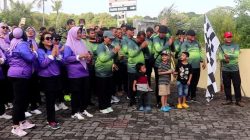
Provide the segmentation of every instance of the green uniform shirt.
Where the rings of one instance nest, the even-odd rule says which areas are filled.
[[[180,53],[181,55],[180,51],[181,53],[181,45],[184,43],[182,42],[178,39],[177,40],[176,39],[174,43],[175,51],[175,58],[178,59],[180,58]]]
[[[196,41],[191,42],[187,40],[188,41],[184,41],[181,47],[181,52],[188,52],[189,54],[188,62],[190,63],[193,69],[200,68],[200,62],[204,61],[203,60],[203,56],[204,58],[202,51],[202,50],[198,42]]]
[[[222,71],[239,71],[238,59],[239,57],[240,50],[239,45],[235,44],[226,45],[228,44],[224,44],[221,46],[221,50],[219,47],[219,58],[222,64]],[[226,63],[225,60],[224,54],[226,54],[229,56],[229,63]],[[224,53],[223,52],[224,50]]]
[[[97,53],[96,50],[97,52],[97,48],[99,44],[100,43],[94,43],[89,41],[91,40],[87,39],[86,41],[86,45],[88,49],[93,55],[93,62],[95,62],[97,57]]]
[[[112,66],[114,62],[115,53],[111,50],[114,48],[111,44],[109,47],[107,46],[103,43],[101,44],[97,47],[96,54],[97,52],[97,58],[95,64],[95,73],[97,77],[111,77],[113,72],[112,71]]]
[[[153,38],[152,37],[150,38],[146,38],[146,40],[148,44],[148,46],[146,48],[142,49],[145,59],[149,59],[152,58],[153,54],[154,54],[153,45]]]
[[[144,56],[142,50],[138,45],[133,39],[129,39],[128,37],[127,42],[128,43],[124,43],[123,46],[124,48],[128,48],[125,51],[126,55],[127,53],[128,59],[128,65],[127,63],[128,69],[128,73],[136,73],[136,69],[135,67],[137,63],[143,63],[144,65],[145,61]]]
[[[154,52],[155,52],[154,54],[154,58],[156,59],[155,63],[155,67],[159,67],[159,66],[161,62],[161,55],[162,51],[165,51],[170,52],[170,48],[168,42],[169,38],[166,38],[162,39],[158,37],[160,36],[155,37],[153,38],[153,42]]]

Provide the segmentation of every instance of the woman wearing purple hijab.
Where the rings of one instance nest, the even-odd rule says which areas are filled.
[[[37,74],[38,66],[38,61],[34,61],[33,66],[33,72],[31,78],[31,86],[30,90],[29,101],[31,113],[29,113],[26,109],[25,115],[26,117],[30,117],[33,114],[38,115],[43,113],[38,109],[38,104],[41,103],[41,98],[40,94],[38,78]],[[38,47],[38,45],[35,39],[36,37],[36,33],[35,28],[31,27],[28,27],[26,30],[26,34],[28,39],[27,40],[30,45],[30,48],[35,51],[37,51]]]
[[[21,137],[27,134],[28,133],[23,130],[32,128],[36,125],[31,123],[25,119],[25,112],[28,102],[27,98],[30,86],[30,80],[32,73],[32,66],[33,62],[37,59],[36,55],[30,48],[26,35],[21,28],[15,28],[13,31],[13,37],[15,37],[11,40],[10,47],[7,53],[8,62],[10,67],[8,71],[8,76],[9,78],[12,82],[14,94],[14,98],[13,117],[13,128],[11,131],[13,134]]]
[[[68,74],[69,82],[69,87],[72,94],[71,96],[72,118],[75,118],[79,120],[83,120],[84,119],[83,115],[85,115],[88,117],[92,117],[94,116],[86,111],[88,105],[88,101],[89,83],[89,73],[87,67],[87,63],[91,58],[91,56],[88,51],[85,45],[82,41],[81,38],[82,32],[80,28],[81,27],[72,27],[69,31],[67,37],[67,39],[64,50],[64,62],[66,66]]]

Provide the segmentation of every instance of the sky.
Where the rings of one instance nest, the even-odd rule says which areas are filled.
[[[201,14],[203,14],[214,8],[221,6],[230,6],[234,8],[235,4],[234,0],[137,0],[137,11],[127,12],[128,16],[138,15],[143,16],[149,16],[154,17],[158,16],[158,15],[163,8],[168,7],[173,4],[174,4],[174,9],[175,9],[180,12],[193,12]],[[72,13],[77,14],[89,12],[97,13],[104,12],[109,12],[109,0],[61,0],[63,1],[62,12],[68,13]],[[52,12],[52,9],[49,0],[47,0],[46,5],[46,13],[48,13]],[[34,8],[33,10],[36,11],[41,11],[41,9]],[[30,0],[22,0],[25,1],[32,1]]]

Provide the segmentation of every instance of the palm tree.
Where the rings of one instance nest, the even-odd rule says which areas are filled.
[[[57,29],[57,25],[59,16],[59,12],[62,7],[62,0],[51,0],[53,4],[52,7],[53,11],[56,11],[56,27]]]
[[[40,8],[42,7],[43,9],[43,19],[42,26],[46,25],[45,24],[45,16],[44,18],[45,14],[45,1],[48,1],[46,0],[33,0],[33,3],[36,3],[37,1],[37,7]]]

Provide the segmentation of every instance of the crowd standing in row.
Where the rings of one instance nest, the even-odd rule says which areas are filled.
[[[162,112],[169,112],[172,108],[167,102],[167,98],[171,92],[170,88],[171,74],[177,76],[178,100],[177,109],[188,108],[187,99],[191,101],[196,100],[196,92],[200,74],[200,67],[205,68],[204,58],[201,47],[196,39],[194,30],[189,30],[185,32],[182,30],[178,30],[176,39],[170,35],[170,31],[165,25],[155,25],[154,29],[149,26],[145,32],[140,30],[134,39],[134,32],[135,28],[129,25],[123,25],[119,28],[112,27],[108,29],[104,28],[96,27],[86,29],[76,26],[74,20],[71,19],[67,21],[68,29],[66,42],[62,44],[62,36],[56,33],[54,28],[50,28],[48,32],[45,27],[40,28],[39,36],[33,27],[24,28],[16,27],[11,30],[5,23],[0,23],[0,85],[3,90],[1,93],[0,110],[0,118],[13,119],[13,126],[12,133],[19,136],[23,136],[27,134],[26,130],[34,127],[36,125],[25,119],[33,114],[39,114],[43,113],[38,109],[41,99],[40,90],[44,93],[46,100],[46,109],[48,126],[53,129],[58,129],[60,126],[56,119],[56,115],[55,111],[59,109],[69,109],[64,103],[64,95],[71,93],[71,117],[79,120],[83,120],[84,116],[93,117],[93,115],[87,111],[88,105],[92,105],[91,96],[97,96],[100,112],[104,114],[113,112],[112,103],[118,103],[119,99],[116,97],[116,93],[125,93],[131,107],[136,106],[139,111],[151,112],[152,108],[152,93],[154,93],[156,100],[156,104]],[[236,96],[236,104],[241,106],[240,80],[238,64],[239,46],[231,43],[232,32],[225,32],[225,44],[219,56],[223,64],[223,79],[227,101],[223,104],[227,105],[232,104],[231,85],[231,80],[233,80]],[[155,73],[155,88],[152,87],[151,79],[151,75],[153,68]],[[4,109],[12,107],[12,101],[13,105],[12,116],[6,114]],[[36,43],[36,37],[40,39]]]

